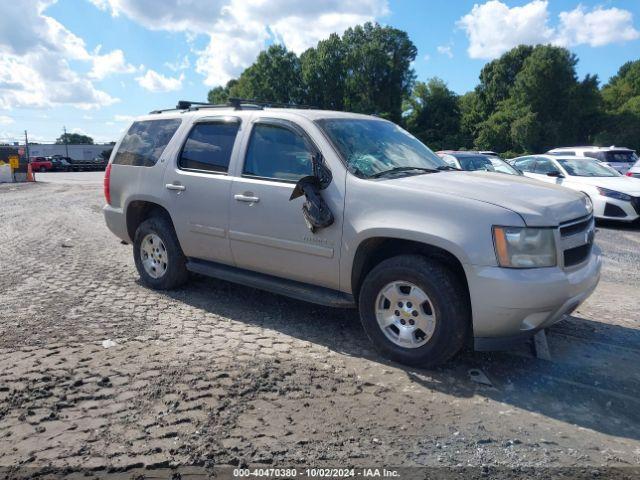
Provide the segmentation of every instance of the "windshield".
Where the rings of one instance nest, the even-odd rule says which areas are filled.
[[[609,167],[598,162],[599,161],[584,159],[558,159],[557,161],[567,172],[570,176],[589,177],[613,177],[620,176],[620,174]]]
[[[517,170],[499,158],[490,156],[480,155],[472,156],[466,155],[464,156],[457,157],[461,167],[463,170],[474,171],[478,170],[516,175],[520,174]]]
[[[350,172],[362,177],[371,177],[377,174],[395,169],[411,168],[426,169],[434,169],[448,165],[416,138],[398,126],[390,122],[381,120],[349,119],[322,119],[317,122],[328,136],[346,163]],[[407,175],[413,171],[405,171]]]

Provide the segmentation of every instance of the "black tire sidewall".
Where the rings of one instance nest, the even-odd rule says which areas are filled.
[[[186,267],[186,259],[181,249],[172,226],[167,220],[162,217],[152,217],[141,223],[137,229],[134,237],[133,248],[134,260],[142,282],[147,286],[152,288],[161,290],[174,288],[184,283],[188,277],[188,273]],[[140,252],[142,240],[150,233],[156,234],[163,242],[167,251],[168,261],[167,270],[163,276],[159,278],[154,278],[149,275],[144,268]]]
[[[431,366],[446,362],[461,349],[467,338],[469,325],[468,300],[462,286],[453,273],[445,265],[418,255],[403,255],[386,260],[373,269],[367,276],[360,291],[359,302],[360,315],[363,328],[374,345],[382,354],[391,359],[408,365]],[[417,348],[402,348],[388,339],[377,323],[375,308],[377,297],[382,288],[393,281],[407,281],[420,287],[429,296],[436,318],[436,325],[433,335],[425,345]]]

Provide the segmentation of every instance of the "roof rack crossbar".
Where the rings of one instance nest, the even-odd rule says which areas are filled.
[[[174,108],[160,109],[151,111],[150,114],[159,114],[164,112],[180,110],[185,111],[193,111],[206,108],[227,108],[231,107],[235,110],[273,108],[286,108],[309,109],[320,109],[314,106],[301,104],[273,102],[268,102],[234,97],[230,97],[227,103],[221,104],[215,104],[203,102],[180,100]]]
[[[309,109],[319,109],[319,107],[303,104],[263,101],[252,99],[245,99],[241,98],[231,97],[228,102],[235,108],[237,104],[240,108],[244,105],[277,108],[286,108]]]

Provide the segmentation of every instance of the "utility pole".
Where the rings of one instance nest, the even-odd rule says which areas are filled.
[[[26,164],[26,168],[25,175],[29,174],[28,173],[29,164],[30,160],[29,147],[28,134],[26,128],[24,132],[25,138],[25,144]],[[15,179],[15,171],[14,173],[14,181]]]
[[[27,130],[24,131],[25,139],[25,150],[27,161],[28,162],[30,157],[29,152],[29,146],[28,135]]]
[[[64,140],[66,155],[66,157],[69,158],[68,145],[68,141],[66,127],[67,126],[63,126],[63,130],[64,134],[63,136]]]

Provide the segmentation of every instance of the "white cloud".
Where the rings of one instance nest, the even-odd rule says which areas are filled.
[[[132,122],[135,118],[135,116],[129,115],[120,115],[118,114],[114,116],[114,120],[117,122]]]
[[[469,41],[468,53],[471,58],[488,59],[495,58],[512,48],[520,44],[532,45],[549,43],[569,47],[584,44],[599,46],[632,40],[640,37],[640,33],[633,26],[631,13],[617,8],[607,8],[598,7],[589,12],[580,5],[571,11],[566,11],[559,14],[559,24],[556,28],[549,25],[548,0],[534,0],[522,6],[510,8],[500,0],[492,0],[482,4],[475,4],[471,11],[457,22],[457,26],[465,30]]]
[[[547,25],[548,18],[547,1],[535,0],[521,7],[510,8],[499,0],[492,0],[481,5],[476,4],[470,12],[458,21],[458,25],[465,30],[470,42],[468,53],[471,58],[494,58],[520,44],[548,43],[551,39],[554,32]]]
[[[432,58],[431,57],[429,54],[425,54],[423,58],[425,62],[426,61],[428,61]]]
[[[184,79],[184,74],[182,74],[177,78],[167,77],[149,68],[144,76],[135,77],[140,86],[152,92],[166,92],[179,90],[182,86],[182,83]]]
[[[190,61],[188,55],[186,55],[181,59],[179,59],[175,62],[165,62],[165,66],[169,69],[175,72],[188,69],[190,66]]]
[[[13,124],[14,122],[14,121],[11,117],[4,115],[0,115],[0,125],[6,125]]]
[[[437,51],[441,54],[448,56],[449,58],[453,58],[453,56],[452,47],[448,45],[442,45],[437,47]]]
[[[640,32],[633,27],[633,17],[631,12],[615,8],[604,9],[599,7],[588,13],[580,4],[573,11],[560,13],[560,22],[556,43],[567,46],[587,44],[593,47],[602,46],[613,43],[621,43],[640,38]]]
[[[101,46],[97,46],[92,57],[93,66],[88,76],[97,80],[101,80],[112,74],[123,74],[134,73],[137,69],[132,65],[127,63],[125,59],[123,51],[119,49],[110,52],[103,55],[100,55]]]
[[[91,0],[97,7],[110,12],[114,16],[123,15],[150,29],[180,32],[184,32],[191,43],[199,35],[205,35],[208,40],[206,47],[200,50],[192,49],[196,56],[195,71],[205,76],[205,84],[211,86],[226,83],[254,61],[258,53],[270,42],[281,42],[290,50],[300,53],[333,32],[341,33],[350,26],[379,18],[389,12],[387,0],[353,0],[346,2],[342,0],[305,1],[293,0],[183,0],[179,2],[170,2],[151,0]]]
[[[7,109],[18,107],[47,107],[64,104],[86,109],[112,104],[118,101],[107,93],[95,88],[90,79],[74,71],[68,61],[75,60],[86,62],[92,61],[92,55],[87,51],[83,40],[75,35],[54,19],[44,14],[46,9],[54,0],[25,0],[18,2],[3,2],[1,7],[0,48],[0,108]]]

